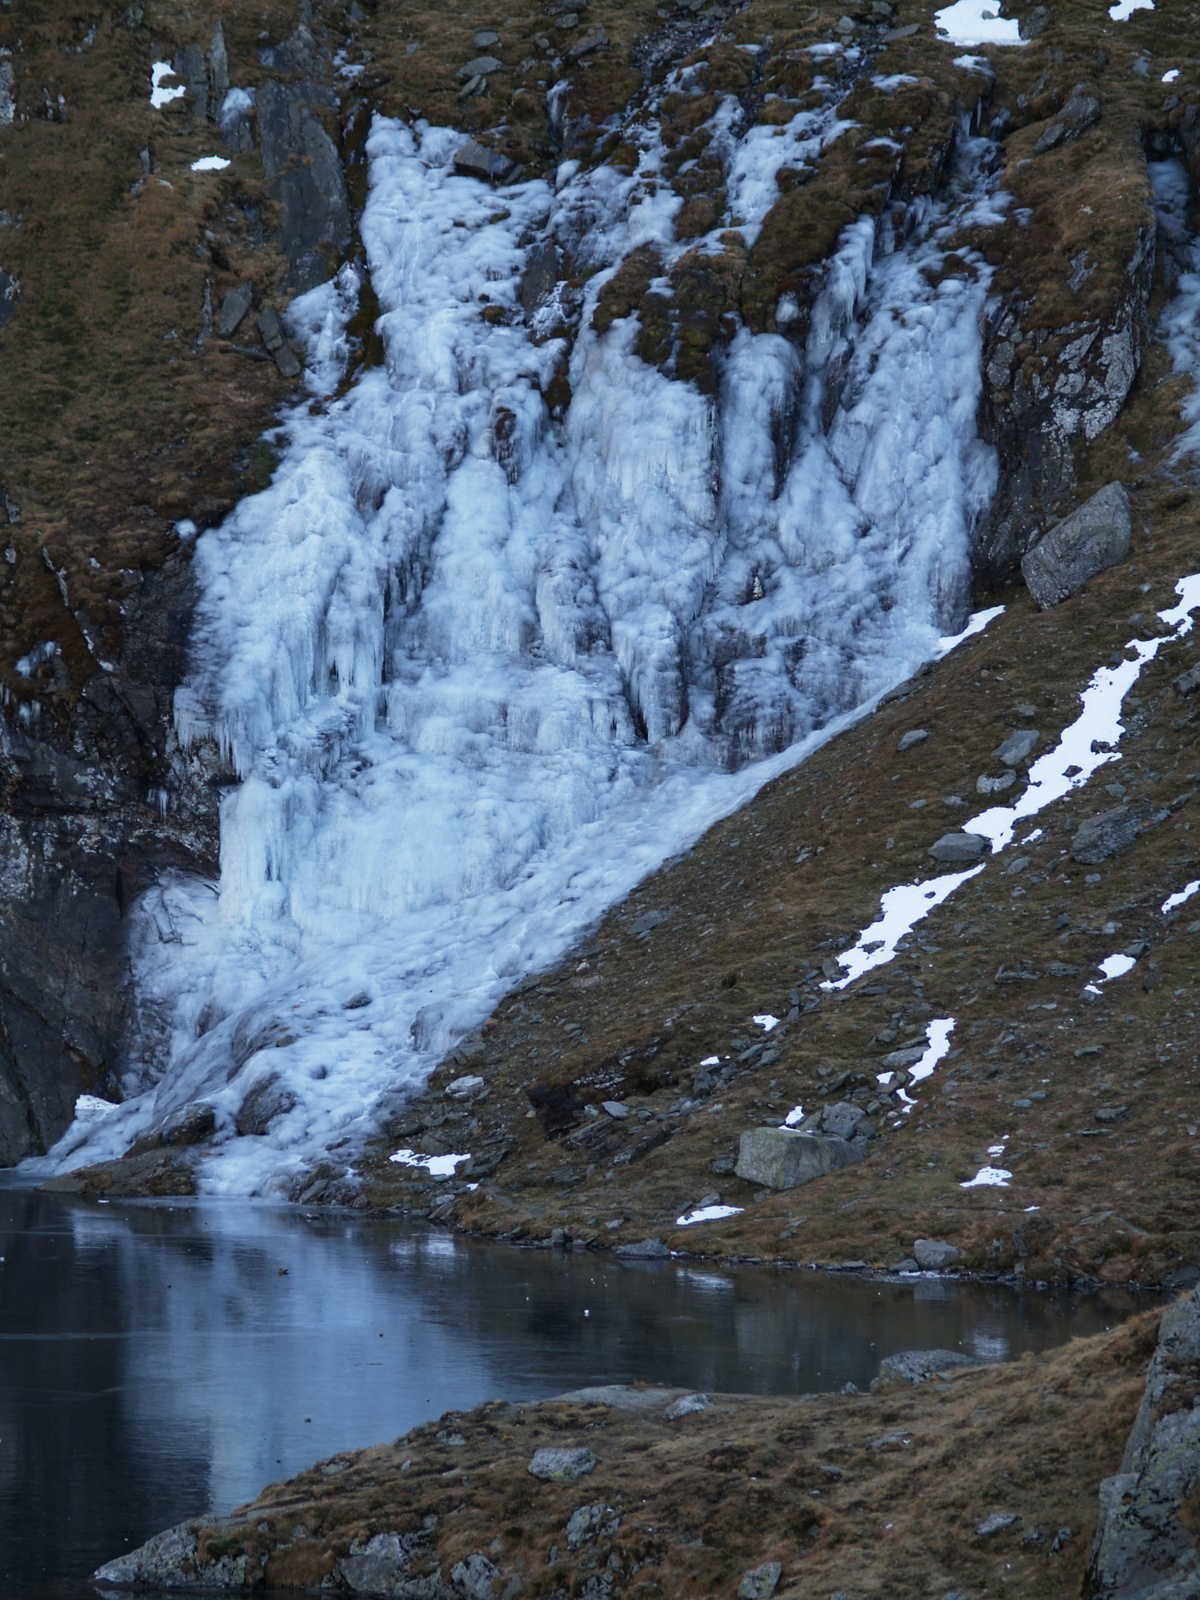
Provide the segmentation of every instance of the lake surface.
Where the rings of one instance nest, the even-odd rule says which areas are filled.
[[[0,1186],[0,1593],[10,1600],[71,1600],[96,1594],[87,1577],[103,1561],[190,1514],[230,1509],[323,1456],[397,1436],[424,1419],[494,1398],[540,1398],[580,1385],[641,1379],[699,1389],[792,1393],[868,1384],[884,1354],[938,1345],[998,1360],[1101,1329],[1135,1310],[1135,1299],[1120,1289],[1084,1296],[915,1280],[904,1284],[763,1268],[727,1270],[677,1262],[641,1263],[460,1240],[403,1222],[245,1203],[100,1204],[56,1199]]]

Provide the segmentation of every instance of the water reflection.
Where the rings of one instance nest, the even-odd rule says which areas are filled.
[[[707,1389],[794,1393],[869,1382],[884,1354],[939,1345],[997,1360],[1103,1327],[1134,1307],[1122,1290],[1082,1298],[929,1282],[885,1284],[759,1269],[725,1270],[514,1250],[345,1215],[241,1204],[97,1206],[0,1188],[0,1591],[35,1600],[91,1594],[85,1577],[100,1561],[173,1521],[206,1508],[223,1512],[323,1455],[396,1436],[426,1417],[494,1397],[537,1397],[592,1383],[643,1379]]]

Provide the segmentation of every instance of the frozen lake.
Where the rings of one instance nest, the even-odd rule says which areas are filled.
[[[794,1393],[868,1384],[884,1355],[902,1349],[945,1347],[999,1360],[1101,1329],[1134,1309],[1134,1298],[1119,1290],[1084,1296],[915,1280],[904,1284],[792,1271],[636,1262],[459,1240],[402,1222],[231,1201],[96,1205],[0,1187],[0,1588],[21,1600],[68,1600],[95,1595],[88,1576],[103,1561],[190,1514],[233,1509],[263,1487],[337,1451],[391,1439],[426,1418],[492,1398],[538,1398],[587,1384],[644,1380],[701,1389]]]

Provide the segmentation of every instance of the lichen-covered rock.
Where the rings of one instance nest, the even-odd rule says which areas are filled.
[[[548,1481],[570,1481],[591,1473],[599,1463],[598,1458],[589,1448],[540,1448],[531,1459],[528,1470],[532,1476]]]
[[[1120,482],[1107,485],[1070,516],[1052,528],[1022,559],[1021,572],[1038,606],[1045,610],[1069,597],[1094,576],[1124,560],[1129,553],[1132,525],[1129,496]]]

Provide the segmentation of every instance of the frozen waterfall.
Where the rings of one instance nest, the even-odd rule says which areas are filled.
[[[180,879],[147,893],[133,912],[139,1033],[121,1107],[77,1122],[39,1167],[56,1170],[121,1154],[132,1140],[198,1098],[216,1108],[215,1150],[200,1172],[207,1192],[282,1194],[324,1152],[346,1158],[519,976],[552,961],[635,883],[915,668],[966,615],[971,529],[992,495],[996,463],[974,432],[987,267],[943,277],[946,238],[961,225],[1003,221],[984,141],[963,136],[944,198],[848,226],[828,267],[805,344],[741,328],[719,356],[715,399],[639,360],[632,317],[598,335],[590,323],[599,290],[630,251],[650,242],[668,264],[689,248],[672,238],[679,200],[660,176],[664,152],[650,119],[622,131],[642,152],[633,174],[564,162],[556,176],[494,191],[452,169],[458,133],[377,120],[369,140],[370,196],[361,227],[387,358],[339,394],[359,282],[352,267],[292,305],[290,325],[307,352],[309,397],[282,420],[285,447],[273,483],[197,540],[199,594],[190,679],[176,699],[181,744],[213,739],[240,777],[222,800],[220,884]],[[843,128],[832,109],[802,113],[783,129],[741,126],[736,101],[717,111],[730,197],[748,245],[775,195],[775,168],[817,155]],[[522,308],[522,279],[534,251],[568,251],[583,290],[560,285],[538,309]],[[557,417],[543,396],[566,375],[571,400]]]

